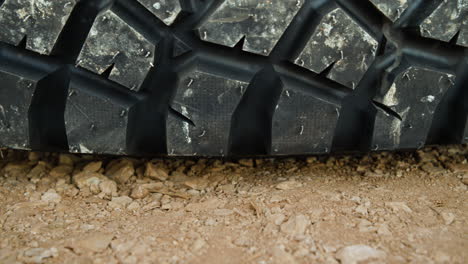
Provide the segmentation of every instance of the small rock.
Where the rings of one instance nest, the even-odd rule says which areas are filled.
[[[140,204],[138,202],[134,201],[128,205],[127,208],[127,209],[132,210],[136,210],[140,208]]]
[[[192,251],[196,251],[194,252],[201,250],[206,244],[205,240],[204,240],[200,238],[196,240],[195,241],[192,246]]]
[[[355,208],[355,212],[362,215],[367,216],[368,214],[368,210],[367,206],[366,206],[363,204],[360,205]]]
[[[422,163],[431,162],[435,160],[436,159],[432,153],[426,152],[422,150],[418,150],[417,152],[419,159],[420,162]]]
[[[86,165],[83,169],[84,172],[89,172],[93,173],[97,172],[101,169],[102,165],[102,161],[97,161],[95,162],[91,162]]]
[[[32,166],[28,163],[30,162],[10,162],[12,163],[8,163],[3,169],[5,175],[7,176],[16,177],[20,178],[27,174],[31,167]]]
[[[31,161],[37,161],[41,158],[41,154],[38,152],[31,152],[33,151],[29,152],[28,156],[28,160]]]
[[[111,199],[109,198],[113,197],[117,196],[117,186],[116,182],[110,180],[106,180],[99,183],[99,188],[101,192],[99,196],[102,198]]]
[[[194,203],[190,203],[186,206],[185,210],[189,212],[199,213],[200,212],[213,210],[217,208],[222,206],[223,202],[218,198],[214,197],[202,202]]]
[[[309,250],[308,249],[303,247],[299,247],[294,253],[293,255],[296,257],[304,257],[309,254]]]
[[[446,225],[449,225],[453,223],[455,219],[455,215],[453,213],[447,212],[441,212],[440,214],[444,221]]]
[[[185,173],[178,171],[173,171],[171,174],[170,180],[174,182],[183,182],[189,180],[189,178]]]
[[[45,162],[39,161],[35,167],[27,174],[27,178],[32,179],[38,179],[42,177],[46,174],[47,169],[47,165]]]
[[[294,257],[289,253],[284,250],[284,246],[277,246],[272,249],[272,253],[274,262],[272,263],[282,264],[286,263],[291,264],[297,263]]]
[[[421,169],[426,172],[430,174],[435,174],[444,172],[446,170],[443,168],[434,166],[432,163],[425,163],[425,164],[421,166]]]
[[[241,159],[237,162],[241,165],[247,167],[253,167],[254,165],[254,161],[251,159]]]
[[[41,196],[41,200],[47,202],[59,203],[61,200],[61,196],[58,194],[57,194],[55,190],[51,189],[50,189]]]
[[[468,163],[451,163],[447,165],[450,170],[455,173],[468,173]]]
[[[98,185],[102,182],[105,181],[109,181],[109,179],[105,176],[99,173],[83,172],[82,172],[73,176],[73,183],[80,189],[87,188],[91,185]]]
[[[276,189],[283,190],[289,190],[297,188],[302,187],[302,183],[292,180],[288,181],[285,181],[280,183],[276,185]]]
[[[233,212],[233,211],[229,209],[216,209],[213,211],[214,215],[221,216],[228,216],[234,213]]]
[[[384,236],[391,236],[392,234],[387,224],[383,224],[379,226],[377,230],[377,234]]]
[[[468,185],[468,174],[466,175],[464,175],[461,180],[463,184]]]
[[[374,226],[373,228],[371,222],[365,219],[361,219],[358,224],[358,228],[360,232],[370,232],[375,230]]]
[[[137,185],[137,186],[133,188],[131,192],[130,197],[134,199],[140,199],[144,198],[150,194],[149,190],[142,185]]]
[[[122,196],[118,197],[113,197],[111,201],[107,204],[112,208],[125,208],[133,201],[132,198],[131,198],[127,196]]]
[[[143,206],[142,210],[146,212],[146,211],[150,211],[161,207],[161,202],[159,200],[155,200],[144,206]]]
[[[210,183],[208,179],[202,178],[196,178],[184,182],[183,184],[188,187],[192,189],[199,190],[203,190],[207,188],[209,184]]]
[[[161,182],[155,182],[151,183],[143,184],[141,186],[146,189],[151,193],[157,192],[160,191],[165,188],[164,184]]]
[[[81,239],[72,244],[71,248],[76,252],[78,253],[85,252],[93,252],[95,253],[104,251],[109,245],[113,239],[114,235],[110,234],[98,233],[96,233]]]
[[[106,175],[115,180],[117,183],[124,184],[130,179],[130,177],[134,175],[135,171],[133,165],[129,164],[124,166],[123,166],[118,169],[114,172],[109,174],[106,173]]]
[[[146,162],[146,167],[145,171],[144,176],[152,179],[157,180],[165,181],[169,177],[167,172],[164,170],[160,168],[157,168],[153,163],[149,162],[147,164]]]
[[[272,214],[269,218],[270,221],[274,223],[274,224],[278,226],[282,224],[284,222],[285,218],[286,218],[284,214],[280,213],[275,213],[277,214]]]
[[[353,246],[348,246],[341,249],[337,252],[336,257],[343,264],[357,264],[364,261],[373,260],[384,259],[386,256],[385,252],[373,248],[365,245],[351,245]]]
[[[24,258],[23,258],[25,262],[30,263],[43,263],[45,258],[57,257],[58,255],[58,250],[53,247],[48,249],[42,248],[34,248],[26,250],[23,254]]]
[[[208,218],[207,220],[206,218],[205,225],[208,226],[212,226],[216,225],[216,220],[212,218]]]
[[[56,178],[56,179],[65,177],[66,176],[71,174],[73,170],[73,167],[69,165],[61,165],[54,168],[49,172],[49,176],[53,177],[51,178]]]
[[[310,220],[305,216],[301,214],[290,217],[287,222],[283,223],[280,228],[282,232],[291,236],[299,236],[304,235],[306,229],[310,224]]]
[[[395,212],[402,211],[409,213],[412,213],[412,210],[408,207],[406,203],[402,202],[386,202],[385,205],[386,206],[390,208]]]
[[[74,161],[77,160],[77,157],[76,157],[71,154],[60,154],[59,157],[59,162],[57,162],[61,165],[65,165],[72,166],[74,165]]]
[[[233,242],[232,243],[237,246],[242,247],[248,247],[253,245],[254,243],[246,234],[242,234],[242,233],[238,235],[237,235]]]

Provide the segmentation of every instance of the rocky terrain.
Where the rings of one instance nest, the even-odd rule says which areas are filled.
[[[367,155],[274,159],[221,160],[217,159],[140,159],[13,151],[2,150],[0,163],[0,263],[282,263],[466,263],[468,259],[468,179],[467,146],[451,146],[404,153],[376,153]]]

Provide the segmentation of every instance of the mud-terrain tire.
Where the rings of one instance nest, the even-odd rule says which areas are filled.
[[[187,156],[260,156],[318,154],[333,152],[364,152],[372,150],[416,149],[428,144],[458,144],[467,142],[468,76],[468,2],[463,0],[138,0],[0,0],[0,147],[80,153]]]

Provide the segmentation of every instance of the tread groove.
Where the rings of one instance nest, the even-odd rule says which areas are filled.
[[[69,151],[66,132],[64,116],[66,100],[68,93],[68,87],[70,82],[69,69],[62,68],[44,78],[38,82],[31,103],[29,110],[29,128],[30,146],[32,150],[53,151]],[[49,107],[42,107],[46,105]]]
[[[251,81],[234,113],[232,117],[229,144],[229,154],[234,156],[257,155],[267,155],[271,153],[272,127],[272,118],[283,87],[280,77],[276,73],[272,66],[265,68],[257,73]]]

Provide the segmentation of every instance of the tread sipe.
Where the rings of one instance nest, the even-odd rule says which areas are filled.
[[[244,0],[0,0],[0,147],[80,153],[139,155],[206,156],[247,156],[320,154],[334,152],[364,152],[374,150],[416,149],[428,144],[459,144],[468,142],[468,4],[466,0],[274,0],[266,1]]]

